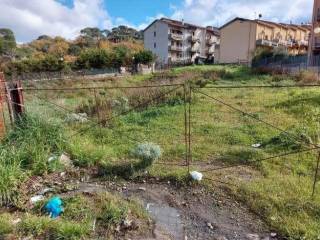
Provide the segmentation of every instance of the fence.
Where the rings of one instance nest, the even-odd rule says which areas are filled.
[[[14,73],[7,77],[8,80],[15,81],[19,80],[20,81],[27,81],[31,80],[34,81],[55,80],[71,79],[76,78],[81,78],[85,77],[88,78],[92,78],[104,76],[112,76],[116,75],[120,73],[118,69],[111,68],[109,69],[90,69],[78,71],[67,71],[45,72],[25,72],[20,74]]]
[[[227,185],[237,185],[238,181],[230,176],[245,173],[248,166],[256,166],[262,163],[267,163],[286,175],[295,174],[305,177],[307,182],[312,182],[312,195],[316,193],[320,163],[319,146],[308,139],[305,134],[292,129],[288,129],[288,125],[296,126],[300,124],[288,113],[302,111],[308,101],[317,101],[319,85],[293,86],[217,86],[201,88],[183,84],[166,84],[168,85],[126,86],[105,86],[61,88],[28,88],[15,85],[8,90],[11,94],[19,89],[23,91],[25,102],[21,104],[21,99],[10,100],[13,105],[24,106],[18,111],[39,116],[46,120],[58,122],[63,125],[69,141],[80,151],[76,155],[80,165],[89,158],[99,152],[98,156],[108,167],[103,168],[106,173],[131,174],[132,166],[139,164],[129,155],[138,144],[153,142],[161,147],[164,155],[155,163],[166,170],[180,169],[184,171],[199,170],[205,174],[205,179]],[[301,126],[316,124],[313,119]],[[280,147],[289,143],[289,152],[287,147]],[[111,164],[110,159],[119,159]],[[279,113],[274,109],[280,109],[283,113]],[[304,168],[303,173],[298,169]]]
[[[297,73],[308,70],[308,71],[312,71],[319,74],[320,72],[320,56],[315,56],[312,64],[308,63],[308,56],[306,55],[300,55],[298,56],[286,56],[288,57],[279,56],[271,57],[253,61],[252,63],[252,67],[255,68],[268,68],[278,70],[284,72],[296,74]]]

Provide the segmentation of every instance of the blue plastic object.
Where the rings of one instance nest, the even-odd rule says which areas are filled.
[[[60,216],[63,211],[63,203],[61,199],[62,198],[57,197],[53,197],[55,198],[50,199],[46,205],[45,206],[45,211],[49,214],[51,218],[56,218]]]

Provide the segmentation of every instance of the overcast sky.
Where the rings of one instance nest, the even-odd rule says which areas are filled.
[[[155,19],[164,16],[197,24],[205,26],[209,25],[220,26],[229,20],[237,16],[253,19],[261,13],[264,19],[275,21],[299,23],[304,22],[309,22],[311,18],[313,0],[200,0],[0,0],[0,28],[6,27],[12,29],[16,36],[18,42],[25,42],[34,39],[43,34],[54,36],[58,35],[70,39],[74,38],[78,34],[80,29],[90,26],[109,29],[120,24],[128,25],[140,29],[142,29]]]

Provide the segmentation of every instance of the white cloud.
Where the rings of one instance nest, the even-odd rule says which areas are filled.
[[[282,22],[293,22],[298,23],[310,21],[311,17],[313,0],[293,0],[289,1],[285,0],[185,0],[181,8],[176,7],[174,12],[171,17],[179,20],[184,19],[185,21],[205,26],[210,25],[220,26],[229,20],[235,17],[255,18],[261,13],[264,19],[272,20]]]
[[[83,27],[94,27],[98,26],[102,28],[109,28],[113,25],[110,17],[103,7],[103,0],[74,0],[73,6],[69,8],[62,4],[54,0],[0,0],[0,27],[6,27],[12,29],[15,33],[17,40],[22,42],[29,41],[43,34],[54,36],[58,35],[68,38],[74,38]]]

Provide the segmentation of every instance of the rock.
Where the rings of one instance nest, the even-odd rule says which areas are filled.
[[[19,218],[16,219],[11,221],[12,224],[15,225],[16,225],[21,222],[21,219]]]
[[[73,164],[69,156],[64,153],[59,157],[59,162],[66,167],[72,167],[73,165]]]
[[[146,188],[144,187],[139,187],[138,190],[142,191],[146,191]]]
[[[213,223],[208,222],[207,225],[212,231],[214,228],[212,224]]]
[[[260,236],[257,234],[247,234],[246,236],[248,240],[260,240]]]
[[[272,232],[271,234],[270,232],[270,236],[273,238],[277,237],[277,233]]]
[[[123,227],[127,229],[131,228],[132,224],[132,220],[129,220],[127,219],[122,222]]]
[[[88,117],[86,113],[81,113],[75,114],[77,113],[71,113],[73,114],[69,114],[66,118],[65,121],[68,122],[73,122],[84,123],[88,121]]]
[[[219,236],[214,239],[218,240],[229,240],[224,236]]]

